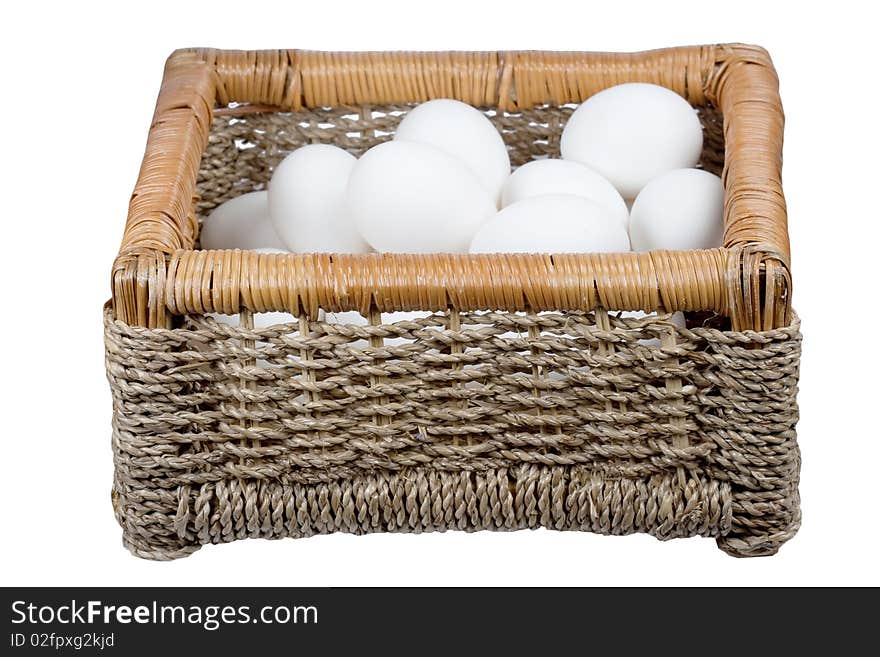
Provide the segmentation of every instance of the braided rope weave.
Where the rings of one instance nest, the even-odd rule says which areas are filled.
[[[163,560],[185,555],[202,545],[250,537],[308,536],[314,533],[545,528],[586,530],[611,534],[646,532],[663,539],[696,535],[717,537],[723,548],[737,555],[771,554],[798,526],[796,411],[795,399],[800,340],[797,326],[759,333],[677,328],[666,319],[622,319],[607,313],[445,313],[389,324],[360,326],[301,320],[258,330],[227,326],[208,317],[190,316],[176,330],[136,328],[115,320],[106,312],[107,367],[114,398],[115,504],[128,547],[139,556]]]

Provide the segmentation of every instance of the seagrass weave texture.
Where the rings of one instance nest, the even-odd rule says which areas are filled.
[[[761,333],[679,329],[664,319],[621,319],[605,313],[516,314],[455,312],[375,326],[358,326],[301,320],[257,330],[222,325],[210,318],[191,317],[177,330],[131,328],[106,315],[109,376],[114,394],[115,504],[129,550],[157,560],[182,556],[203,545],[250,537],[308,536],[315,533],[543,528],[585,530],[610,534],[645,532],[663,539],[697,535],[717,537],[723,548],[737,555],[772,553],[799,525],[795,393],[800,342],[797,327]]]
[[[297,51],[182,50],[170,57],[112,281],[113,298],[104,315],[107,372],[113,397],[114,506],[127,548],[142,558],[173,560],[206,545],[251,537],[280,538],[335,532],[550,529],[619,534],[644,532],[662,539],[707,535],[736,557],[773,554],[800,526],[796,397],[800,346],[799,323],[791,310],[787,225],[780,181],[782,115],[772,63],[760,47],[724,44],[638,53],[320,53]],[[199,225],[210,210],[227,199],[265,187],[280,159],[303,143],[335,143],[356,155],[389,138],[413,103],[437,97],[455,97],[482,109],[504,137],[514,167],[536,158],[559,156],[560,134],[576,103],[613,84],[637,80],[666,85],[697,106],[706,138],[700,166],[722,176],[725,188],[725,245],[717,249],[623,254],[429,255],[266,254],[199,250]],[[255,313],[286,312],[289,322],[254,329]],[[687,329],[670,322],[671,311],[687,312]],[[212,312],[238,317],[237,323],[218,322]],[[335,313],[359,311],[362,322]],[[402,320],[396,311],[420,311]],[[632,317],[632,309],[658,314]]]

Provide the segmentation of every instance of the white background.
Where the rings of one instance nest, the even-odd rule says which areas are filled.
[[[875,22],[865,14],[870,3],[837,1],[814,9],[808,3],[738,2],[442,2],[199,2],[116,3],[112,6],[8,4],[4,7],[2,126],[2,323],[0,457],[0,585],[409,585],[880,584],[877,563],[880,381],[877,302],[878,136]],[[110,396],[103,369],[101,306],[109,295],[110,267],[119,243],[166,56],[177,47],[364,49],[506,49],[625,50],[728,41],[754,42],[769,48],[778,70],[787,115],[784,178],[791,228],[795,298],[805,335],[801,393],[803,529],[775,558],[740,560],[725,556],[708,538],[661,542],[646,536],[614,538],[575,533],[468,534],[327,536],[295,541],[247,541],[204,549],[176,563],[156,563],[133,558],[122,546],[111,508]]]

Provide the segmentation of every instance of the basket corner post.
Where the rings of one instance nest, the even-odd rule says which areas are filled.
[[[791,307],[791,277],[786,256],[757,243],[730,249],[731,305],[732,329],[740,334],[735,345],[717,345],[730,362],[730,376],[741,378],[749,383],[729,388],[727,413],[733,422],[727,431],[715,435],[717,450],[712,457],[731,485],[733,510],[732,526],[726,534],[717,538],[718,547],[729,555],[739,557],[770,556],[797,533],[801,523],[799,486],[801,462],[796,430],[799,415],[797,401],[801,340],[798,320]]]
[[[792,280],[787,256],[767,249],[761,244],[748,244],[729,249],[729,287],[732,297],[729,302],[733,331],[765,331],[789,327],[794,320],[791,302]]]
[[[172,331],[144,330],[170,327],[170,316],[165,312],[163,293],[165,262],[161,254],[140,254],[117,257],[112,273],[113,299],[105,307],[104,324],[105,366],[112,399],[112,447],[114,468],[111,496],[114,515],[122,530],[122,544],[136,557],[152,560],[172,560],[191,554],[201,546],[193,532],[191,522],[193,499],[189,486],[175,482],[171,484],[162,476],[162,467],[143,465],[144,460],[153,460],[157,446],[164,451],[170,440],[180,428],[179,415],[169,410],[180,397],[190,392],[192,383],[171,374],[179,359],[163,365],[163,356],[171,358],[181,349],[180,339]]]
[[[111,275],[111,307],[113,319],[121,321],[128,325],[146,328],[168,328],[170,324],[170,317],[166,311],[165,297],[166,257],[160,251],[135,254],[121,254],[114,262]]]

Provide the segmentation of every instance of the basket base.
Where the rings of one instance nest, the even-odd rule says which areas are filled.
[[[347,533],[461,531],[538,529],[585,531],[610,535],[648,533],[661,540],[694,536],[715,537],[721,549],[736,557],[771,555],[798,530],[799,518],[775,533],[750,535],[737,531],[734,515],[736,496],[729,483],[687,473],[670,472],[640,479],[611,478],[583,466],[519,466],[478,471],[443,471],[430,468],[415,468],[397,472],[365,473],[342,480],[297,483],[275,480],[231,479],[173,489],[117,489],[114,494],[118,518],[124,529],[124,545],[137,557],[153,560],[171,560],[187,556],[206,544],[224,543],[246,538],[304,537],[337,532]]]

